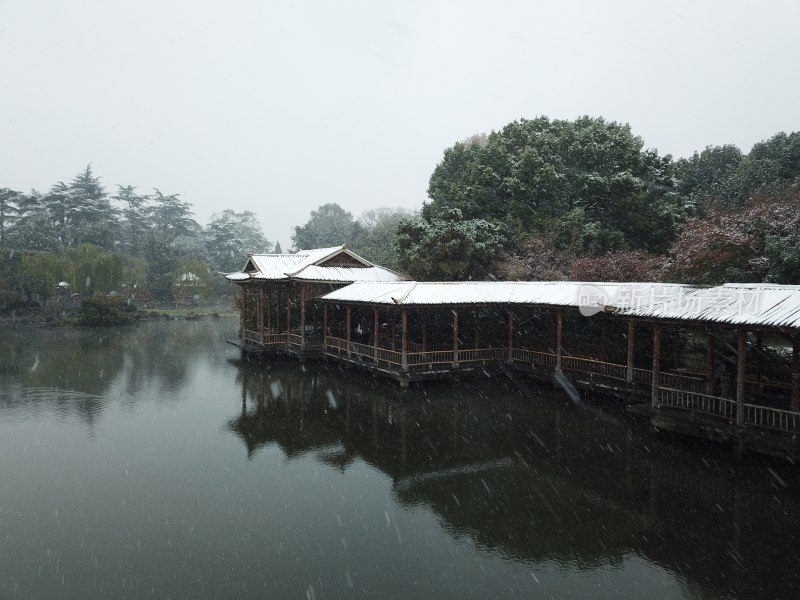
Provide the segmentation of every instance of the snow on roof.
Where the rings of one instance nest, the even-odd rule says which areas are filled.
[[[458,305],[539,305],[578,308],[586,316],[603,311],[625,316],[682,321],[709,322],[800,329],[800,286],[764,284],[728,284],[708,288],[677,284],[651,283],[566,282],[420,282],[407,281],[387,283],[358,282],[324,295],[324,301],[411,306]]]
[[[320,282],[337,282],[346,283],[363,280],[372,281],[398,281],[400,276],[387,269],[377,266],[342,246],[328,248],[301,250],[294,254],[251,254],[242,271],[226,275],[227,279],[237,282],[249,280],[287,280],[291,279]],[[324,262],[344,253],[354,261],[361,263],[364,267],[324,266]]]
[[[621,313],[632,316],[672,320],[697,321],[723,323],[734,325],[750,325],[800,329],[800,286],[794,285],[760,284],[737,284],[733,283],[709,288],[688,288],[656,301],[644,302],[622,303],[619,308]]]
[[[430,305],[451,304],[457,305],[473,304],[535,304],[559,306],[579,306],[581,297],[588,295],[609,298],[613,296],[618,288],[631,284],[563,282],[419,282],[408,281],[383,284],[366,282],[359,282],[324,295],[324,300],[360,302],[375,304]],[[640,286],[655,286],[664,284],[634,284]]]

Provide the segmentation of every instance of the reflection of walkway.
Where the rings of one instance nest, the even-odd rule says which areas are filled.
[[[788,469],[776,473],[783,485],[765,467],[716,463],[720,459],[652,441],[618,419],[605,419],[550,392],[534,389],[532,397],[495,379],[467,382],[459,387],[460,399],[438,386],[403,392],[379,381],[369,386],[307,364],[304,373],[290,363],[276,362],[267,373],[245,365],[239,371],[244,402],[242,414],[228,423],[256,461],[258,448],[276,443],[288,457],[308,456],[341,472],[355,462],[364,461],[389,476],[397,499],[407,507],[425,507],[437,515],[446,530],[511,559],[534,563],[553,561],[589,568],[618,563],[630,555],[644,556],[713,595],[760,597],[765,578],[800,586],[800,572],[788,568],[800,528],[800,500],[793,491],[800,485],[800,476]],[[738,570],[732,564],[732,555],[744,568]]]

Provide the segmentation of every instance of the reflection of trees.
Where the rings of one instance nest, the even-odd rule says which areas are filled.
[[[90,424],[95,421],[106,404],[113,386],[118,385],[130,401],[150,389],[158,398],[166,389],[175,389],[184,383],[189,368],[202,354],[211,354],[217,358],[225,356],[224,334],[219,327],[236,327],[232,322],[155,322],[133,327],[93,329],[76,328],[7,330],[0,332],[0,350],[7,358],[0,367],[0,395],[3,401],[0,409],[51,410],[60,415],[75,415]]]
[[[713,453],[719,448],[689,448],[652,437],[623,420],[589,407],[574,405],[542,387],[527,388],[496,379],[450,386],[432,385],[405,393],[380,381],[364,379],[360,383],[331,372],[290,362],[258,366],[242,365],[239,372],[243,401],[242,414],[228,425],[244,442],[251,459],[262,446],[277,444],[288,457],[310,453],[319,461],[343,470],[358,457],[392,477],[395,496],[406,506],[423,505],[436,514],[450,534],[515,560],[538,563],[549,560],[585,567],[620,564],[628,554],[643,556],[712,595],[775,597],[800,582],[794,541],[800,533],[800,475],[774,464],[734,463]]]

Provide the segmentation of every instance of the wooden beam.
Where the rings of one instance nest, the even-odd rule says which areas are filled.
[[[655,409],[659,408],[659,394],[661,351],[661,345],[660,340],[661,334],[659,325],[655,324],[653,326],[653,360],[652,371],[651,394],[651,407]]]
[[[380,331],[379,314],[379,310],[376,306],[373,310],[374,325],[373,326],[374,333],[373,337],[374,341],[374,360],[377,365],[378,359],[378,354]]]
[[[563,318],[562,314],[559,310],[556,314],[556,371],[562,371],[562,360]]]
[[[706,395],[714,395],[714,388],[715,372],[714,368],[715,354],[715,339],[714,334],[708,332],[706,340],[706,362],[705,366],[706,388]]]
[[[634,370],[635,335],[635,322],[630,318],[627,323],[627,358],[626,381],[629,384],[633,382]]]
[[[791,411],[800,412],[800,337],[795,337],[793,340],[793,349],[792,372],[791,376],[792,392],[790,407]]]
[[[427,309],[423,309],[422,322],[422,352],[427,352],[427,326],[428,320]]]
[[[305,329],[306,307],[306,283],[304,282],[300,284],[300,325],[301,345],[301,349],[305,347]]]
[[[272,285],[268,289],[268,296],[267,325],[267,330],[270,334],[272,330],[271,323],[271,317],[273,308],[272,295]]]
[[[346,308],[346,331],[347,353],[348,357],[352,356],[351,355],[351,308],[349,304]]]
[[[247,311],[247,290],[246,286],[242,285],[241,287],[242,295],[242,309],[240,317],[240,338],[244,339],[246,327]]]
[[[265,307],[264,298],[264,289],[262,285],[259,288],[257,322],[260,342],[263,346],[264,340],[264,311]]]
[[[513,314],[509,309],[508,314],[508,355],[507,360],[508,364],[513,363]]]
[[[479,322],[478,309],[473,310],[474,332],[474,349],[477,350],[480,348],[479,331]]]
[[[746,330],[742,327],[738,332],[737,357],[737,375],[736,398],[736,423],[740,426],[744,424],[744,406],[745,386],[746,364]]]
[[[401,346],[402,360],[401,364],[403,371],[408,371],[407,342],[408,344],[408,327],[407,310],[404,308],[401,313]]]
[[[323,352],[326,352],[327,348],[327,343],[328,321],[328,306],[326,302],[323,306]]]
[[[286,330],[288,334],[291,330],[291,290],[287,288],[286,300],[287,304],[286,305],[286,313],[287,325]]]
[[[458,341],[459,321],[459,317],[457,311],[453,310],[452,312],[453,316],[453,356],[452,367],[459,367],[459,346]]]
[[[763,346],[763,333],[760,331],[756,331],[756,345],[755,368],[755,380],[759,382],[759,384],[756,389],[757,396],[759,404],[763,401],[763,387],[760,383],[761,381]]]

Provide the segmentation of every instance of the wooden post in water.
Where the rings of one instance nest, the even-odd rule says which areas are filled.
[[[458,341],[459,317],[457,311],[453,310],[452,312],[453,316],[453,357],[452,366],[456,369],[459,365],[459,361],[458,350],[459,346]]]
[[[793,355],[791,381],[792,389],[792,393],[790,406],[790,410],[797,412],[800,412],[800,337],[795,337],[793,340]]]
[[[377,365],[378,359],[379,337],[380,336],[379,323],[379,311],[378,307],[373,309],[374,315],[374,325],[373,329],[374,333],[373,340],[374,338],[374,360]]]
[[[635,322],[632,320],[628,320],[627,327],[627,358],[626,381],[629,384],[633,382],[634,370],[635,335]]]
[[[351,309],[350,305],[347,305],[346,310],[346,334],[347,352],[347,356],[350,357],[351,355]]]
[[[653,362],[652,371],[651,394],[651,407],[655,409],[659,408],[659,388],[661,355],[660,332],[659,325],[655,324],[653,326]]]
[[[744,424],[744,405],[745,385],[746,363],[746,330],[742,327],[738,332],[737,357],[737,375],[736,398],[736,424],[740,426]]]
[[[508,355],[507,360],[508,364],[513,364],[513,314],[509,309],[508,314]]]
[[[714,360],[715,338],[713,333],[708,333],[706,340],[706,363],[705,367],[706,385],[706,395],[714,395],[714,380],[715,376],[714,369]]]
[[[560,310],[556,314],[556,371],[562,371],[562,360],[563,320],[563,316]]]
[[[408,372],[408,358],[407,353],[408,331],[407,309],[403,308],[401,314],[401,351],[402,355],[401,362],[401,367],[404,372]]]
[[[264,341],[264,290],[262,285],[259,289],[258,303],[257,322],[260,343],[263,345]]]
[[[326,302],[323,306],[323,334],[322,332],[323,353],[326,353],[327,349],[327,343],[328,321],[328,306]]]

